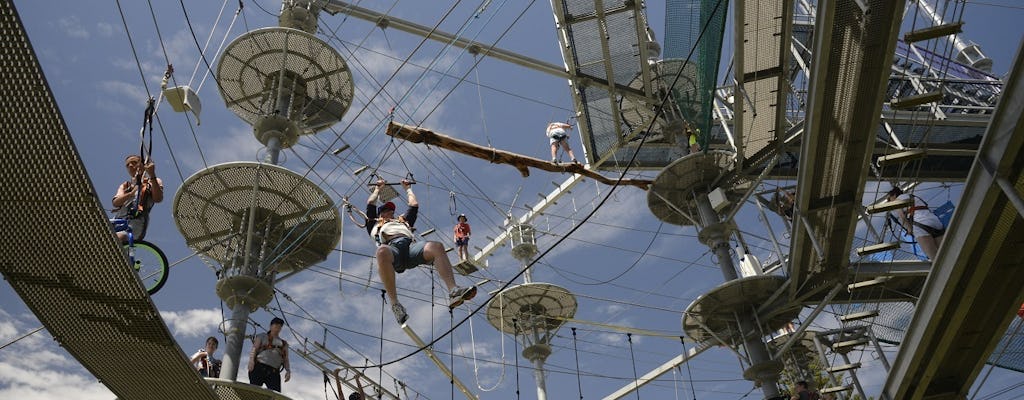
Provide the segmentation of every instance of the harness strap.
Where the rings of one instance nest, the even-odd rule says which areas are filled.
[[[908,212],[907,213],[908,217],[913,216],[914,213],[919,210],[927,210],[930,208],[929,207],[925,205],[926,206],[916,206],[910,207]]]
[[[946,230],[944,227],[940,229],[935,228],[916,221],[912,221],[912,224],[925,230],[928,234],[934,238],[938,237],[943,236]]]

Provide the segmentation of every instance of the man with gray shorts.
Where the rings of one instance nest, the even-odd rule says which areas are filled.
[[[366,230],[378,243],[376,257],[380,276],[392,306],[392,310],[399,325],[404,324],[408,318],[408,314],[397,298],[395,278],[396,274],[423,264],[433,264],[449,290],[449,309],[455,308],[476,295],[477,290],[476,286],[460,287],[456,285],[451,264],[442,244],[435,241],[416,242],[412,230],[418,215],[418,202],[411,188],[411,183],[405,179],[401,183],[407,195],[408,209],[405,214],[395,217],[395,205],[391,202],[387,202],[377,207],[377,201],[381,188],[387,183],[380,179],[367,201],[366,213],[367,219]]]

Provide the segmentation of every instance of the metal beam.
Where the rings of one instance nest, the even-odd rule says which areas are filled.
[[[967,180],[962,198],[936,257],[934,269],[925,285],[914,316],[881,394],[882,399],[965,398],[973,383],[1012,319],[1017,317],[1013,312],[1024,299],[1020,284],[1024,279],[1024,220],[997,181],[1003,178],[1014,185],[1009,196],[1019,196],[1024,183],[1024,91],[1024,42],[1021,43],[1006,86]]]
[[[340,0],[330,0],[324,5],[323,10],[332,15],[342,13],[380,25],[382,29],[391,28],[455,46],[477,52],[482,56],[487,56],[559,77],[570,78],[564,67],[470,40],[423,25],[418,24],[354,5]]]
[[[831,274],[814,274],[828,270],[845,270],[849,264],[849,254],[873,148],[882,104],[890,73],[889,69],[898,35],[904,1],[870,0],[870,16],[855,12],[860,9],[853,0],[820,0],[818,5],[805,125],[805,131],[801,137],[801,153],[796,200],[798,214],[809,222],[806,226],[795,223],[790,258],[791,300],[813,292],[821,292],[832,286],[821,281]],[[822,243],[823,254],[815,254],[811,243]]]
[[[435,363],[445,376],[449,378],[454,386],[470,400],[478,400],[479,398],[466,387],[454,374],[434,353],[431,347],[426,344],[407,324],[402,324],[401,327],[406,334],[411,338],[418,347],[422,348],[424,353]]]
[[[505,241],[509,238],[511,227],[515,225],[529,223],[537,216],[542,214],[547,208],[556,203],[559,198],[570,191],[575,185],[584,180],[583,176],[578,174],[574,174],[560,185],[536,205],[531,207],[524,215],[517,220],[515,224],[510,226],[496,238],[483,247],[478,253],[473,256],[473,261],[478,265],[486,266],[485,259],[500,247],[503,246]]]

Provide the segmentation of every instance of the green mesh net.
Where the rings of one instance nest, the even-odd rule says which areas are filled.
[[[666,5],[665,39],[663,48],[664,64],[674,72],[682,70],[679,80],[695,83],[691,85],[673,85],[672,98],[680,109],[685,120],[698,130],[698,141],[702,148],[706,149],[712,124],[713,93],[716,87],[717,77],[728,6],[728,0],[667,0]],[[687,57],[696,46],[690,59],[686,61]],[[700,36],[702,30],[706,32]]]

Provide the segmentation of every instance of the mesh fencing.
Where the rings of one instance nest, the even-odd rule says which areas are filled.
[[[728,4],[728,0],[668,0],[666,3],[665,36],[663,51],[665,61],[677,61],[684,74],[693,76],[681,76],[681,80],[692,80],[697,85],[673,88],[673,99],[682,112],[684,118],[692,123],[699,130],[698,139],[702,148],[707,148],[708,140],[712,125],[713,93],[716,87],[718,67],[720,62],[722,44]],[[696,47],[688,63],[697,67],[689,69],[682,65],[690,51]],[[702,30],[705,30],[704,37],[700,36]]]

